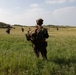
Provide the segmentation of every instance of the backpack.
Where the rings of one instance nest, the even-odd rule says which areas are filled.
[[[35,41],[40,42],[45,41],[45,39],[49,37],[47,30],[48,29],[41,27],[43,28],[37,29],[35,30],[34,39]]]

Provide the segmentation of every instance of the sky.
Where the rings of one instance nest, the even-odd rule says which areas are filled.
[[[76,26],[76,0],[0,0],[0,22],[2,22],[13,25],[16,24],[29,26],[33,26],[36,25],[36,21],[38,18],[42,18],[44,21],[44,23],[42,24],[47,25],[63,25]]]

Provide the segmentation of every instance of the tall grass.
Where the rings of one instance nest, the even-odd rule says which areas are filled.
[[[47,39],[48,43],[47,50],[47,54],[48,60],[43,60],[41,55],[40,54],[40,58],[36,58],[36,57],[33,50],[31,42],[28,42],[25,37],[26,29],[28,28],[25,28],[25,32],[23,34],[20,29],[21,28],[11,29],[11,34],[6,34],[5,31],[7,29],[0,29],[0,75],[76,75],[76,29],[74,28],[62,28],[57,31],[55,28],[51,28],[47,31],[49,31],[49,35],[50,35],[49,39]]]

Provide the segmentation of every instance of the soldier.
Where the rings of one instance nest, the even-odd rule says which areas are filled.
[[[57,26],[57,30],[59,30],[59,28]]]
[[[6,33],[10,34],[10,29],[9,27],[6,31]]]
[[[10,34],[10,29],[11,31],[10,26],[9,24],[7,27],[6,33],[9,34]]]
[[[41,53],[41,54],[43,58],[43,59],[47,59],[47,49],[46,51],[47,44],[46,39],[49,37],[47,29],[42,26],[43,22],[43,19],[39,18],[41,19],[37,19],[36,22],[37,24],[35,29],[36,30],[29,32],[30,37],[29,35],[30,38],[29,41],[30,39],[33,44],[34,51],[37,57],[39,57],[39,53]],[[26,36],[27,38],[27,35]]]
[[[22,32],[24,32],[24,28],[21,28]]]

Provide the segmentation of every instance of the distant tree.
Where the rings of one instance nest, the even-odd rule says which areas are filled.
[[[13,25],[16,26],[20,26],[22,25],[16,24]]]
[[[10,24],[7,24],[3,22],[0,22],[0,28],[6,28],[10,27],[11,28]]]

